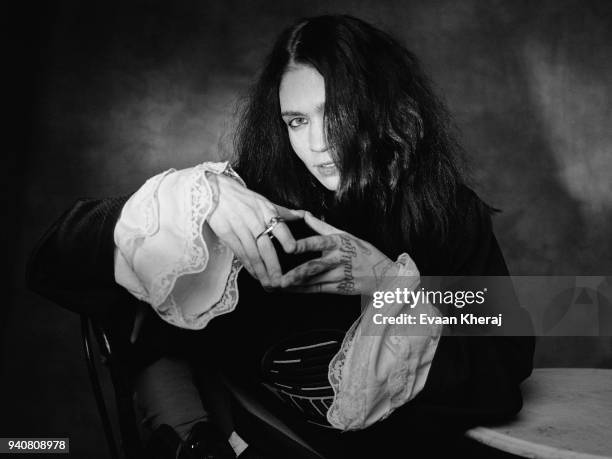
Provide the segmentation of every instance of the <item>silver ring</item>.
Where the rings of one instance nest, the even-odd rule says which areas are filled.
[[[279,216],[275,216],[270,219],[270,220],[267,225],[266,229],[259,234],[256,238],[256,242],[261,236],[268,235],[270,239],[274,239],[274,234],[273,236],[272,232],[276,226],[280,223],[284,221],[284,219]]]

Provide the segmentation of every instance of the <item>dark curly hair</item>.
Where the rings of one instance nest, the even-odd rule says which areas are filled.
[[[442,243],[449,230],[449,222],[455,212],[455,197],[463,180],[460,166],[461,151],[451,134],[448,112],[436,96],[416,57],[388,34],[356,18],[345,15],[327,15],[302,20],[282,32],[268,58],[261,74],[252,89],[238,126],[235,145],[236,158],[234,165],[249,187],[277,203],[296,208],[304,208],[324,216],[344,229],[371,242],[390,255],[400,247],[408,248],[412,237],[423,235]],[[325,83],[325,125],[330,151],[339,169],[341,179],[335,193],[325,190],[307,170],[292,149],[286,127],[281,118],[278,90],[287,66],[296,64],[310,65],[323,76]]]

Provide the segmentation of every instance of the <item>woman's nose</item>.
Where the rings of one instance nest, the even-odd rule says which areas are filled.
[[[325,127],[323,121],[311,122],[311,128],[309,134],[309,142],[311,151],[318,152],[325,152],[328,148],[325,130]]]

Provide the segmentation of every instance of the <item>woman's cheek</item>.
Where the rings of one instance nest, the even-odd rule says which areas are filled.
[[[290,143],[294,152],[306,166],[308,166],[307,155],[304,148],[304,145],[299,132],[291,131],[290,129],[289,133],[289,137]]]

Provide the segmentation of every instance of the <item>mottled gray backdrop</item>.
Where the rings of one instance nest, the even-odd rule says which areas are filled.
[[[11,299],[3,315],[1,361],[3,391],[0,403],[1,433],[70,434],[75,457],[106,457],[106,450],[80,347],[78,317],[24,290],[23,275],[26,255],[45,227],[78,197],[115,195],[134,191],[146,178],[171,167],[180,168],[229,155],[234,109],[259,68],[267,49],[280,29],[300,17],[327,12],[343,12],[356,15],[396,35],[420,57],[453,114],[472,162],[472,170],[480,196],[504,211],[495,218],[495,229],[512,273],[517,275],[612,274],[612,7],[608,1],[403,1],[313,0],[304,2],[213,0],[196,2],[59,2],[24,6],[12,43],[28,43],[14,68],[28,91],[12,94],[22,101],[19,122],[25,130],[12,175],[16,184],[8,205],[17,211],[9,225],[10,241],[4,252],[13,263]],[[536,365],[612,367],[612,338],[541,339],[537,353]],[[5,86],[7,92],[24,90]]]

